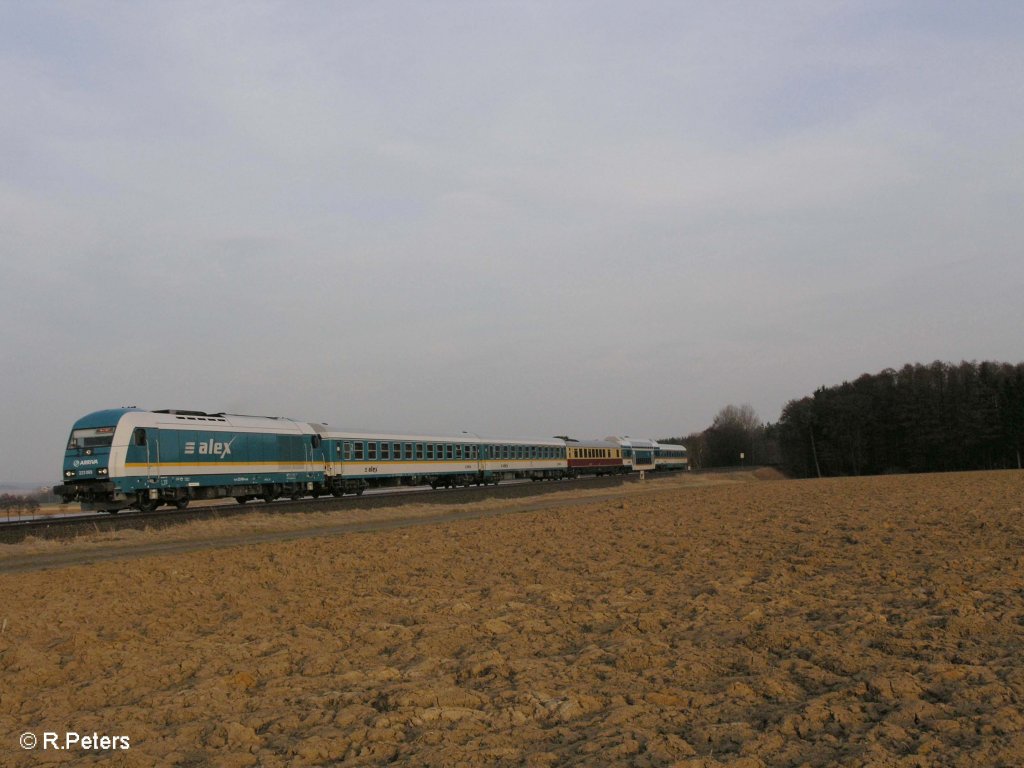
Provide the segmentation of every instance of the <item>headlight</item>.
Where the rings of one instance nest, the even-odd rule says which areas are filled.
[[[75,476],[76,472],[73,470],[66,470],[64,473],[65,477],[70,478]]]
[[[106,468],[101,468],[97,470],[97,474],[101,476],[107,476],[108,474],[108,469]]]

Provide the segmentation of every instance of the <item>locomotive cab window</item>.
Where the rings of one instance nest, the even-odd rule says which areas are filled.
[[[100,427],[102,428],[78,429],[72,431],[67,448],[69,450],[81,448],[112,446],[114,427]]]
[[[147,441],[146,440],[146,432],[144,428],[139,427],[135,429],[133,434],[134,438],[134,444],[137,446],[145,446]]]

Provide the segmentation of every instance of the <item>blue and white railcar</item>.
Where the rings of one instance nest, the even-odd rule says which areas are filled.
[[[555,439],[531,440],[513,440],[502,438],[489,438],[467,433],[454,435],[393,434],[357,431],[330,431],[323,436],[327,460],[326,487],[336,495],[351,493],[360,494],[367,488],[394,485],[429,485],[433,487],[496,483],[513,477],[550,478],[565,476],[565,444]]]
[[[689,470],[687,447],[681,445],[662,443],[658,443],[655,455],[655,461],[656,469],[660,471],[665,470]]]
[[[84,509],[113,512],[131,507],[149,511],[163,504],[174,504],[183,509],[193,499],[235,497],[240,503],[256,497],[269,500],[282,496],[317,495],[324,488],[326,464],[322,436],[326,429],[323,425],[285,419],[173,410],[150,411],[130,408],[95,412],[75,422],[64,454],[64,482],[53,490],[67,502],[79,501]]]
[[[607,441],[617,443],[622,449],[624,463],[634,471],[646,471],[655,469],[655,456],[658,444],[654,440],[625,437],[613,437],[606,437]]]

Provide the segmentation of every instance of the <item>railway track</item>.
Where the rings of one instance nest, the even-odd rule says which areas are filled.
[[[17,543],[31,537],[50,539],[74,538],[84,534],[127,529],[160,529],[202,519],[220,519],[255,513],[270,514],[288,514],[312,512],[326,512],[342,509],[376,509],[413,502],[428,504],[462,504],[487,499],[510,499],[542,495],[570,488],[595,488],[612,487],[637,480],[635,474],[609,477],[581,478],[551,482],[512,482],[496,486],[477,486],[432,491],[428,489],[413,489],[357,496],[310,498],[246,504],[229,503],[205,506],[195,506],[182,510],[171,508],[149,512],[129,511],[114,515],[104,513],[0,523],[0,543]]]

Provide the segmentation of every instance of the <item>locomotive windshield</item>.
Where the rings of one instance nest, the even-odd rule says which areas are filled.
[[[112,445],[113,436],[115,427],[106,427],[82,429],[73,430],[67,448],[69,450],[80,448],[101,447]]]

